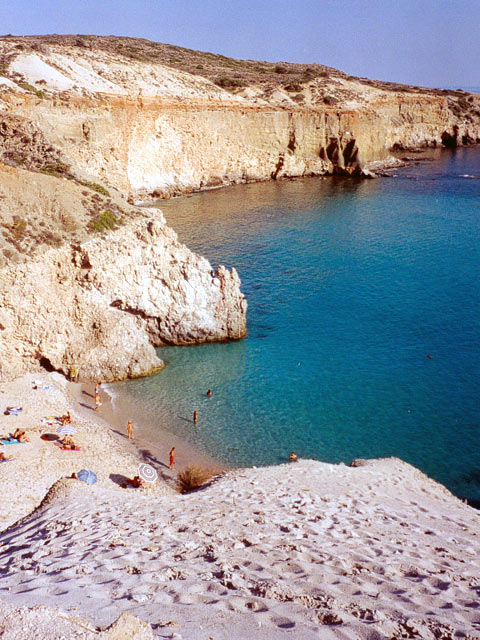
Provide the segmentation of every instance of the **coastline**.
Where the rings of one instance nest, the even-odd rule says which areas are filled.
[[[155,444],[142,437],[140,423],[136,429],[134,441],[130,442],[126,435],[126,418],[114,410],[110,395],[104,390],[100,390],[103,404],[99,412],[94,410],[93,385],[70,382],[57,373],[24,374],[16,380],[0,383],[0,406],[3,414],[7,406],[22,406],[21,415],[1,416],[0,435],[7,437],[19,428],[25,431],[30,441],[24,444],[0,445],[0,449],[10,460],[0,466],[0,485],[4,493],[16,496],[15,500],[7,501],[0,511],[0,532],[34,511],[54,483],[84,468],[91,469],[97,474],[99,486],[125,493],[122,485],[126,478],[136,475],[139,464],[145,462],[154,466],[160,479],[148,490],[155,493],[176,494],[175,478],[178,472],[193,464],[208,468],[216,474],[224,471],[226,467],[164,429],[159,436],[161,443]],[[43,418],[60,416],[68,411],[72,415],[72,424],[78,431],[72,436],[80,451],[62,451],[53,444],[59,438],[56,431],[60,423],[46,424]],[[168,450],[176,445],[175,469],[171,471],[168,466]],[[48,435],[48,441],[41,438]]]
[[[2,505],[0,541],[0,621],[9,631],[5,637],[26,640],[51,640],[51,626],[60,620],[63,639],[118,639],[109,626],[117,620],[126,638],[140,640],[168,637],[202,640],[212,636],[217,640],[280,640],[289,632],[300,640],[319,638],[353,640],[404,636],[404,631],[427,640],[460,634],[479,639],[477,605],[480,569],[479,515],[435,481],[399,459],[357,460],[350,467],[309,460],[269,467],[229,470],[192,494],[180,495],[171,488],[168,473],[160,469],[160,480],[147,491],[120,488],[118,479],[133,475],[143,456],[116,427],[106,422],[110,409],[99,415],[91,409],[90,389],[69,383],[56,373],[36,377],[30,374],[0,386],[1,405],[23,402],[22,415],[3,418],[3,432],[12,426],[26,428],[32,441],[13,450],[14,460],[0,465],[0,482],[4,495],[16,496]],[[63,452],[40,438],[43,415],[56,415],[70,409],[81,452]],[[71,473],[84,466],[97,472],[98,482],[92,486],[70,478]],[[32,388],[36,380],[50,388]]]
[[[140,455],[156,464],[162,464],[168,467],[168,453],[172,447],[176,447],[175,472],[180,471],[193,464],[213,469],[217,472],[221,472],[228,468],[227,464],[210,456],[204,451],[190,443],[168,430],[164,422],[156,421],[155,442],[144,432],[148,419],[142,412],[142,407],[128,400],[127,396],[119,391],[114,387],[115,383],[102,384],[101,391],[101,397],[104,402],[99,414],[107,423],[113,431],[121,436],[128,442],[126,434],[126,424],[130,418],[134,423],[134,440],[133,445]],[[93,385],[82,384],[81,394],[91,393]],[[78,401],[78,389],[75,388],[77,401]]]

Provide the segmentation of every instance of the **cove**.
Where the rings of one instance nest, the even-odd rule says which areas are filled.
[[[157,375],[112,386],[140,409],[144,433],[155,441],[158,424],[228,464],[247,466],[286,462],[291,451],[328,462],[350,462],[353,458],[396,456],[414,465],[463,498],[480,502],[479,398],[480,394],[480,255],[477,243],[480,229],[480,149],[432,152],[430,160],[396,171],[396,177],[366,181],[340,178],[303,179],[237,186],[160,203],[169,225],[176,230],[181,241],[216,264],[237,268],[248,303],[248,338],[238,342],[187,347],[162,347],[158,353],[168,366]],[[195,427],[190,418],[196,409],[200,420]]]

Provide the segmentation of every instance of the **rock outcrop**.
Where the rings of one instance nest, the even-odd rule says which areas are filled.
[[[141,219],[102,238],[96,238],[79,245],[72,244],[49,250],[43,255],[3,270],[0,281],[0,364],[2,377],[9,377],[38,368],[61,371],[67,375],[79,373],[80,379],[116,380],[149,374],[163,365],[153,346],[165,344],[188,344],[241,338],[246,332],[246,301],[241,293],[239,275],[220,266],[215,272],[207,260],[194,254],[176,240],[176,234],[159,219]]]

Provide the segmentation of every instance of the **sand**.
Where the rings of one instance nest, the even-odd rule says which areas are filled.
[[[214,478],[206,487],[185,496],[172,491],[173,475],[157,464],[163,478],[149,491],[120,488],[114,474],[132,475],[141,457],[137,449],[99,420],[91,409],[84,408],[89,419],[74,413],[81,453],[60,452],[33,431],[31,444],[5,447],[16,459],[0,465],[0,485],[3,489],[2,526],[6,527],[0,535],[0,631],[5,638],[139,638],[146,637],[203,639],[294,639],[480,638],[480,534],[479,513],[450,494],[445,488],[398,459],[359,461],[354,468],[308,460],[274,467],[231,470]],[[64,381],[55,374],[41,377],[55,388],[32,391],[32,375],[2,386],[2,405],[23,403],[26,415],[2,418],[2,425],[36,426],[45,411],[63,413],[69,401]],[[99,483],[89,486],[77,480],[63,478],[84,465],[99,474]],[[124,612],[136,617],[117,623],[116,631],[106,629]]]

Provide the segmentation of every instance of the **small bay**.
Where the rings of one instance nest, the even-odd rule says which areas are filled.
[[[158,350],[167,367],[154,377],[112,385],[113,390],[139,408],[144,436],[155,442],[157,424],[231,465],[267,465],[286,461],[290,452],[328,462],[349,462],[354,458],[395,456],[411,463],[462,497],[480,503],[480,284],[480,149],[468,148],[452,151],[431,151],[430,160],[398,170],[395,178],[371,180],[316,178],[236,186],[164,202],[159,205],[181,241],[213,263],[237,268],[249,306],[247,339],[237,342],[186,347],[165,347]],[[195,427],[190,417],[196,409],[200,420]]]

